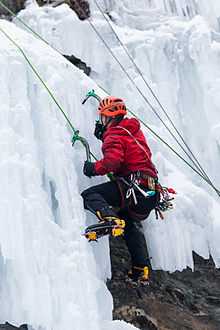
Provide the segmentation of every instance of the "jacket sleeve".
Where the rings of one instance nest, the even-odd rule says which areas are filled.
[[[97,175],[104,175],[111,172],[116,172],[119,167],[120,167],[124,160],[124,149],[121,141],[120,140],[120,136],[109,136],[108,138],[107,136],[103,144],[102,150],[103,154],[103,158],[95,163],[95,171]]]

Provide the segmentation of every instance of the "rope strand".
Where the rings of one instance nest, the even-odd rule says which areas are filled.
[[[6,38],[10,40],[19,50],[31,68],[34,73],[38,78],[41,82],[59,109],[65,118],[67,122],[71,128],[74,134],[74,135],[78,137],[77,140],[81,141],[83,145],[83,138],[78,134],[79,132],[80,131],[76,130],[64,111],[62,107],[56,99],[55,97],[49,88],[40,75],[23,50],[13,38],[12,39],[8,33],[6,33],[0,26],[0,31],[4,34]],[[92,154],[91,150],[90,153],[95,160],[97,158]]]
[[[97,7],[109,26],[114,35],[132,63],[136,70],[155,99],[165,115],[168,120],[188,150],[191,155],[191,157],[186,150],[179,142],[173,134],[173,132],[172,134],[168,128],[168,130],[171,135],[175,140],[184,152],[189,158],[199,171],[201,170],[201,172],[211,184],[212,184],[210,179],[201,165],[198,160],[195,156],[190,148],[187,144],[183,137],[178,130],[162,104],[157,96],[145,78],[140,69],[121,40],[111,24],[110,23],[97,1],[98,0],[94,0],[95,3]],[[167,129],[167,127],[163,121],[159,118],[162,122]],[[155,107],[154,109],[154,113],[156,112]],[[159,116],[156,113],[157,117]]]

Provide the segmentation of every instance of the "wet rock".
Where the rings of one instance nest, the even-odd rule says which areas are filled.
[[[22,9],[24,9],[24,6],[25,0],[2,0],[2,1],[9,9],[15,13],[19,12]],[[11,16],[7,10],[5,9],[0,5],[0,15],[2,15],[7,17]]]
[[[220,297],[210,296],[209,295],[206,299],[208,303],[215,305],[220,306]]]
[[[119,319],[124,320],[137,326],[140,326],[141,323],[142,328],[148,329],[151,330],[156,330],[160,329],[158,327],[157,320],[156,320],[148,315],[143,309],[133,306],[127,305],[122,307],[115,310],[115,318]]]
[[[84,71],[85,74],[89,76],[91,72],[91,68],[87,66],[85,62],[82,61],[78,58],[73,55],[62,55],[74,65],[80,69]]]
[[[67,3],[70,7],[71,9],[75,11],[79,18],[79,19],[84,20],[90,17],[90,7],[88,1],[84,0],[36,0],[39,5],[42,6],[48,4],[46,5],[51,5],[55,7],[64,3]],[[17,13],[22,9],[24,9],[24,5],[26,0],[2,0],[5,5],[12,11],[16,14]],[[0,5],[0,15],[7,18],[11,16],[9,12],[4,8]]]
[[[88,2],[84,0],[69,0],[70,4],[70,8],[72,8],[77,14],[79,18],[79,19],[84,20],[90,17],[90,8]]]
[[[152,271],[150,285],[146,287],[132,287],[127,284],[125,280],[127,270],[130,268],[130,259],[123,239],[111,239],[112,279],[108,281],[107,285],[113,296],[114,302],[114,308],[113,315],[115,319],[122,319],[131,323],[142,330],[156,329],[161,330],[220,330],[220,270],[215,268],[212,259],[205,260],[194,253],[195,271],[188,269],[181,272],[177,271],[171,274],[167,272],[159,271]]]
[[[67,3],[70,7],[72,9],[75,11],[79,18],[79,19],[84,20],[90,17],[90,9],[88,1],[82,0],[37,0],[38,4],[41,6],[46,4],[50,4],[53,6],[57,6],[63,3]]]
[[[20,330],[28,330],[28,326],[25,324],[21,325],[19,328],[14,326],[11,324],[7,322],[4,324],[0,324],[0,330],[17,330],[15,329]]]

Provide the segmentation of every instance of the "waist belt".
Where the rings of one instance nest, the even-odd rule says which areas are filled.
[[[139,184],[148,189],[153,191],[157,190],[158,177],[153,177],[147,174],[146,172],[138,171],[139,172],[135,172],[134,175]]]
[[[128,187],[128,189],[126,195],[126,199],[131,197],[132,196],[134,200],[134,204],[136,205],[137,204],[137,200],[135,192],[135,190],[139,191],[145,198],[147,198],[155,195],[156,191],[156,185],[157,179],[147,175],[145,178],[141,178],[141,172],[135,172],[126,177],[118,177],[118,179],[124,182]],[[142,189],[146,188],[150,191],[146,191]],[[143,188],[140,187],[142,186]]]

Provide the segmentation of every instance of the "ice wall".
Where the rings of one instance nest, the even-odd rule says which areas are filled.
[[[189,20],[197,15],[202,15],[208,20],[211,25],[219,30],[220,26],[220,4],[218,0],[145,0],[138,0],[138,6],[136,1],[126,0],[119,1],[113,0],[90,0],[91,8],[95,11],[98,3],[106,13],[108,13],[116,20],[118,24],[125,25],[143,30],[148,28],[151,24],[168,15],[173,16],[177,16],[185,20]]]
[[[121,23],[112,25],[127,48],[167,111],[208,174],[218,187],[220,186],[220,176],[218,168],[219,160],[219,119],[218,110],[220,102],[219,95],[219,86],[220,72],[219,67],[220,45],[216,37],[218,31],[211,27],[206,17],[198,16],[188,19],[173,16],[157,10],[159,2],[150,2],[145,12],[138,10],[148,2],[140,2],[139,8],[135,13],[135,21],[138,25],[126,27]],[[153,267],[172,271],[189,266],[193,268],[192,250],[208,259],[210,252],[217,266],[220,265],[218,236],[220,232],[219,207],[219,203],[215,193],[165,147],[159,143],[145,131],[154,154],[154,159],[159,171],[162,183],[174,186],[178,192],[175,211],[169,214],[164,222],[155,221],[154,214],[144,225]],[[94,32],[88,21],[80,22],[66,5],[55,9],[49,8],[32,8],[20,13],[22,17],[64,53],[69,52],[77,55],[90,64],[93,69],[91,76],[111,93],[125,98],[128,106],[170,143],[177,151],[182,152],[149,108]],[[100,32],[133,80],[154,105],[166,123],[166,119],[125,53],[113,35],[111,30],[99,11],[93,7],[93,13],[92,22]],[[133,15],[134,2],[121,1],[116,3],[114,1],[104,3],[111,6],[117,22],[117,6],[122,6],[120,14],[123,18],[128,8]],[[150,15],[152,24],[145,29],[146,19]],[[86,106],[95,112],[95,103]],[[97,152],[97,141],[93,146]],[[104,258],[100,255],[97,259],[100,265],[99,258]],[[218,4],[213,1],[213,6]],[[148,11],[151,6],[153,11]]]
[[[72,329],[77,330],[95,329],[93,330],[118,328],[118,323],[111,322],[112,316],[112,299],[102,279],[110,272],[107,246],[103,254],[102,273],[97,267],[92,249],[81,235],[86,225],[86,220],[80,195],[81,187],[89,184],[89,180],[79,175],[85,158],[84,149],[79,143],[74,150],[71,146],[71,133],[63,117],[45,89],[35,75],[20,52],[3,34],[0,29],[0,63],[1,67],[0,88],[1,109],[0,114],[0,237],[0,311],[0,323],[7,321],[14,324],[28,323],[33,329],[50,330]],[[97,87],[84,74],[47,46],[29,34],[17,28],[14,24],[1,20],[0,27],[12,37],[22,48],[73,122],[83,135],[87,135],[87,125],[82,125],[85,119],[81,106],[81,100],[87,89]],[[123,329],[135,328],[122,322]],[[87,120],[93,120],[88,111]]]

